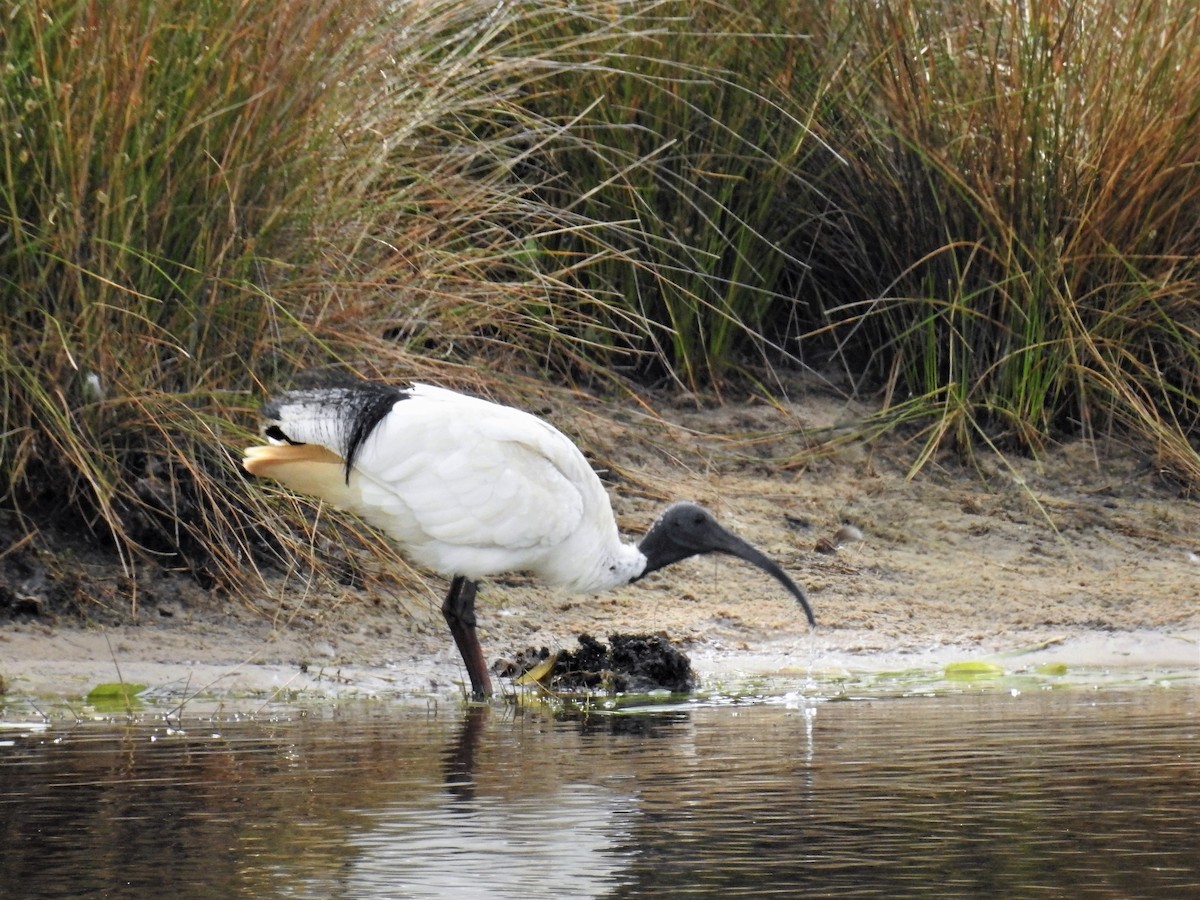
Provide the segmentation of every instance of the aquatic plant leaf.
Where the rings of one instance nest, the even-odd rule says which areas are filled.
[[[983,679],[1001,677],[1005,674],[1004,668],[998,664],[982,661],[965,661],[950,663],[945,666],[944,675],[947,679],[960,680]]]
[[[142,704],[136,695],[145,690],[147,685],[141,684],[117,682],[118,683],[103,683],[96,686],[89,692],[86,698],[87,702],[101,712],[119,712],[134,708],[139,708]]]
[[[543,684],[553,671],[558,659],[559,653],[555,652],[514,680],[514,683],[520,685],[537,684]]]
[[[1036,667],[1037,674],[1046,675],[1066,675],[1068,672],[1068,666],[1063,663],[1045,663]]]

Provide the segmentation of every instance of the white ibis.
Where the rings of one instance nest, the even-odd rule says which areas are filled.
[[[244,469],[354,513],[389,536],[412,562],[452,579],[442,611],[461,654],[476,697],[491,695],[490,679],[476,632],[475,597],[480,578],[522,570],[574,592],[591,593],[636,581],[661,568],[694,555],[715,552],[737,555],[777,578],[800,603],[811,626],[816,623],[805,594],[773,560],[723,527],[702,507],[685,501],[668,506],[638,544],[621,541],[607,493],[580,450],[552,425],[526,412],[423,383],[402,388],[366,381],[291,392],[276,397],[264,407],[268,445],[247,448]]]

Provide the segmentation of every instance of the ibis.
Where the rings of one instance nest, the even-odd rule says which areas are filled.
[[[816,622],[805,593],[774,560],[717,523],[710,511],[689,501],[667,506],[638,543],[621,540],[608,496],[600,480],[576,445],[552,425],[527,412],[436,386],[416,383],[403,387],[356,379],[350,383],[288,391],[264,404],[266,444],[246,449],[244,469],[353,513],[386,534],[411,562],[451,579],[442,612],[464,662],[475,697],[491,695],[490,678],[476,630],[475,598],[480,579],[508,572],[526,572],[575,593],[593,593],[640,580],[666,566],[699,554],[720,553],[737,556],[772,575],[798,600],[811,626]]]

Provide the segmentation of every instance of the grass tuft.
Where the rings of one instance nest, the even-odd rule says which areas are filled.
[[[1197,391],[1197,237],[1194,212],[1200,192],[1196,155],[1200,133],[1200,19],[1148,3],[969,4],[950,13],[938,3],[846,3],[826,26],[814,29],[814,45],[838,65],[836,119],[825,118],[822,133],[832,145],[846,148],[853,165],[821,183],[831,208],[822,252],[807,282],[841,362],[863,385],[884,382],[893,396],[930,398],[929,414],[943,418],[968,409],[975,426],[947,431],[948,442],[967,450],[989,435],[1007,448],[1036,451],[1052,438],[1073,433],[1096,436],[1117,427],[1154,447],[1161,464],[1193,482],[1200,473],[1197,453],[1200,395]]]

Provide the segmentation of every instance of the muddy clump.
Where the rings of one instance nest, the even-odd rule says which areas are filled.
[[[552,668],[535,679],[544,687],[555,692],[647,693],[653,691],[666,690],[672,693],[688,693],[695,687],[696,680],[688,657],[660,635],[611,634],[607,645],[587,634],[580,634],[578,650],[563,650],[557,654]],[[552,656],[545,647],[523,651],[506,668],[508,674],[519,676],[543,666]]]

